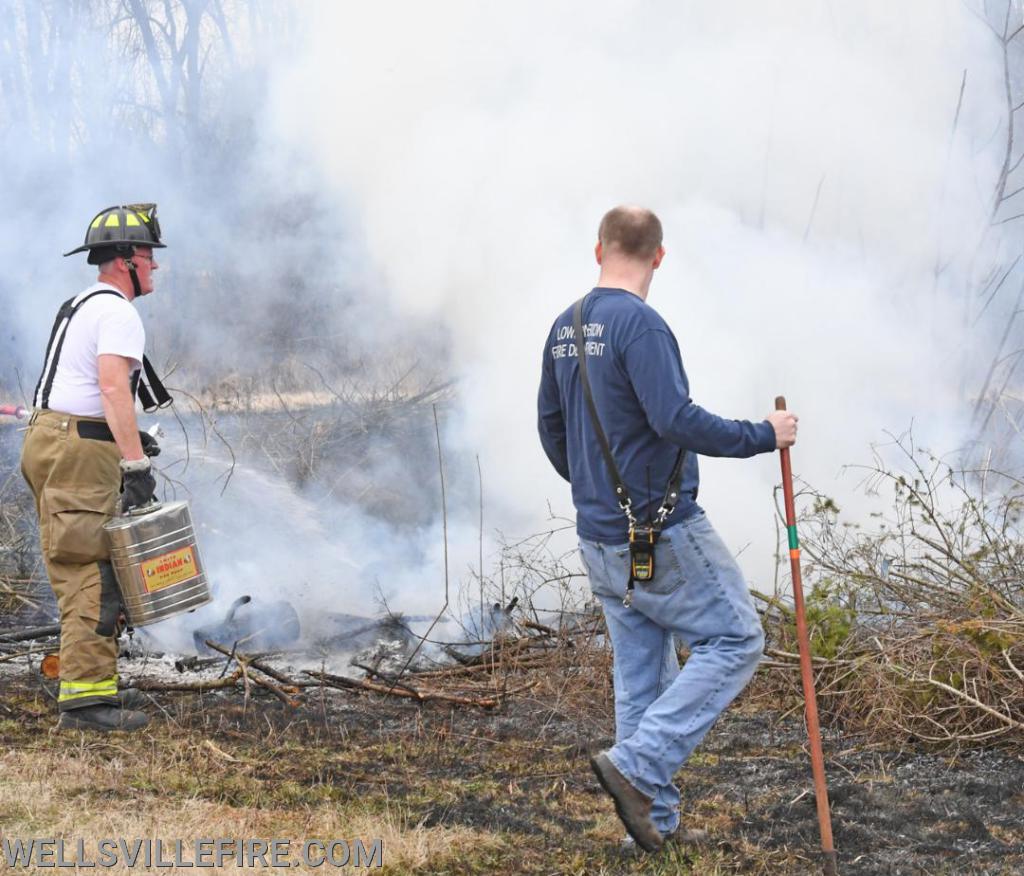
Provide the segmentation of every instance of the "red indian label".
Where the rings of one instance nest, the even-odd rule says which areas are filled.
[[[151,593],[188,580],[198,574],[198,569],[193,547],[189,546],[142,562],[141,567],[145,589]]]

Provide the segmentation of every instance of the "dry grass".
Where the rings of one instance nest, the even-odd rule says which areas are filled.
[[[425,707],[327,691],[327,721],[316,720],[316,694],[300,715],[289,714],[274,701],[252,702],[243,720],[236,695],[161,697],[169,718],[158,717],[144,733],[105,737],[53,731],[50,705],[24,687],[3,709],[18,720],[0,720],[0,773],[0,818],[5,836],[82,838],[88,843],[112,837],[194,840],[209,837],[313,839],[383,839],[385,872],[454,874],[529,873],[620,874],[625,872],[702,874],[733,873],[741,860],[747,873],[799,873],[801,856],[786,850],[761,850],[740,838],[733,846],[671,849],[659,856],[623,857],[619,849],[623,828],[589,774],[584,755],[590,737],[571,742],[578,729],[604,731],[582,701],[553,698],[537,684],[537,700],[517,706],[522,716]],[[734,803],[711,799],[693,814],[694,824],[727,836],[735,819]],[[551,669],[543,673],[554,692],[574,686]]]
[[[356,803],[340,807],[328,804],[256,807],[215,802],[185,793],[179,782],[167,781],[179,769],[210,769],[200,757],[178,751],[178,763],[171,767],[156,752],[158,740],[150,738],[149,759],[138,763],[139,752],[133,742],[87,742],[80,736],[69,750],[9,751],[0,760],[6,781],[0,786],[0,812],[4,812],[4,834],[9,837],[81,837],[91,850],[104,838],[192,838],[211,837],[240,838],[345,839],[351,843],[359,837],[367,848],[381,838],[387,872],[420,872],[429,864],[438,864],[496,844],[486,833],[459,826],[426,827],[411,820],[409,812],[399,802],[386,799],[362,812]],[[141,775],[153,780],[153,790],[141,791],[135,788]],[[188,872],[188,868],[171,868],[163,872]],[[223,869],[236,870],[235,861],[229,861]],[[120,872],[128,869],[119,865],[108,872]]]

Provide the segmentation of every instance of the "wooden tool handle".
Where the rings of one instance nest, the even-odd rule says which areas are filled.
[[[830,810],[821,739],[809,637],[801,578],[799,541],[797,535],[790,453],[787,447],[780,450],[780,459],[786,524],[788,533],[795,616],[803,691],[805,700],[805,716],[808,733],[820,834],[822,843],[824,870],[825,876],[836,876],[836,854],[834,850]],[[775,407],[777,411],[786,410],[785,396],[776,396]]]

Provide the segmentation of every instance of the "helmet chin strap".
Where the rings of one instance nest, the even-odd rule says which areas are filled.
[[[124,257],[125,263],[129,270],[130,277],[131,279],[135,298],[142,297],[142,292],[141,285],[139,281],[135,264],[131,256]]]

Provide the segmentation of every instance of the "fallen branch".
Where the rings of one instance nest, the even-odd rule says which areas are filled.
[[[0,656],[0,663],[13,661],[19,658],[36,654],[43,653],[51,649],[47,647],[35,647],[25,651]]]
[[[303,673],[320,680],[323,684],[340,689],[360,690],[412,699],[418,702],[439,701],[485,708],[494,708],[499,704],[499,700],[491,697],[483,698],[472,698],[435,691],[420,691],[410,687],[384,686],[365,680],[359,680],[305,669]]]
[[[231,675],[224,678],[208,681],[203,681],[190,683],[186,682],[161,682],[148,679],[137,679],[133,681],[131,686],[139,690],[148,691],[187,692],[202,692],[233,687],[242,675],[242,671],[240,667]]]
[[[0,644],[12,643],[50,637],[59,636],[61,628],[59,624],[54,624],[41,627],[30,628],[19,632],[5,633],[0,636]]]
[[[499,660],[471,665],[461,665],[413,673],[413,677],[422,679],[429,678],[440,679],[475,674],[494,673],[503,669],[509,669],[513,671],[519,671],[546,666],[551,664],[558,654],[554,652],[550,654],[538,655],[521,658],[517,660]]]
[[[351,665],[363,670],[370,676],[374,676],[378,678],[386,684],[393,687],[406,690],[414,695],[418,692],[415,689],[399,680],[398,677],[392,674],[383,672],[378,669],[358,663],[353,661]]]
[[[254,677],[250,680],[255,684],[264,688],[273,694],[286,705],[292,708],[296,708],[302,703],[298,699],[291,697],[284,691],[276,685],[269,681],[262,678]],[[299,689],[295,688],[296,692]]]
[[[856,660],[836,658],[828,658],[812,656],[812,661],[821,665],[834,666],[846,665],[856,663]],[[800,658],[799,654],[770,648],[766,648],[765,653],[784,660],[794,661],[798,662]]]

